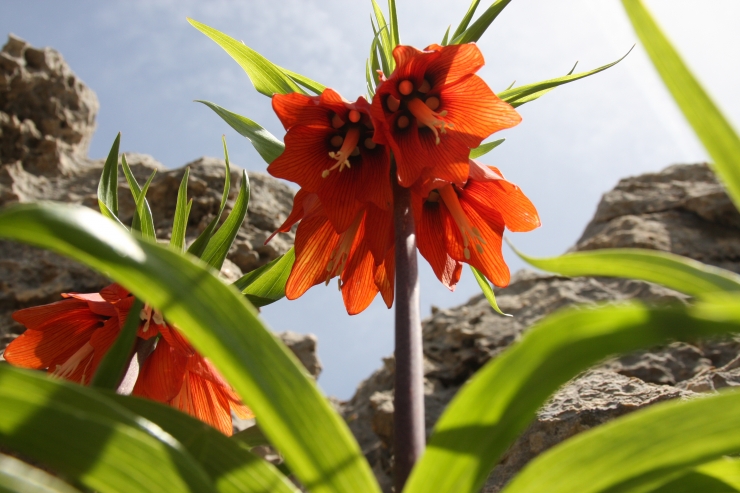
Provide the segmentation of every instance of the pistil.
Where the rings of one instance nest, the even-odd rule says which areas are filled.
[[[331,172],[336,168],[340,172],[345,168],[351,168],[349,158],[352,154],[357,146],[360,136],[360,130],[356,126],[349,129],[344,138],[341,149],[337,152],[329,152],[329,156],[337,161],[332,167],[323,171],[321,176],[324,178],[328,177]]]
[[[447,114],[446,110],[438,113],[434,111],[424,102],[416,97],[407,103],[407,107],[420,124],[429,127],[434,133],[437,146],[440,143],[439,133],[445,134],[447,128],[453,128],[452,124],[442,120]],[[439,106],[439,102],[437,98],[429,98],[429,100],[437,99],[435,109]]]
[[[464,255],[466,260],[470,260],[470,252],[469,248],[470,242],[474,244],[476,250],[479,254],[483,254],[483,246],[486,242],[477,228],[471,226],[467,216],[463,210],[458,197],[452,185],[445,185],[444,187],[437,189],[445,205],[449,211],[460,231],[463,240],[464,248]]]

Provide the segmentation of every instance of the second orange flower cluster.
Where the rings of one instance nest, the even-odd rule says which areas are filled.
[[[458,282],[464,262],[475,267],[497,286],[506,286],[510,276],[501,251],[504,226],[513,231],[529,231],[541,225],[536,209],[517,186],[505,180],[498,170],[469,159],[469,152],[494,132],[515,126],[522,119],[510,105],[498,98],[476,73],[484,64],[482,55],[475,44],[448,46],[431,45],[423,51],[407,46],[397,46],[393,52],[397,67],[388,79],[383,78],[371,103],[362,97],[350,103],[330,88],[313,97],[295,93],[273,96],[273,108],[287,131],[284,153],[267,167],[272,176],[293,181],[302,188],[296,195],[292,212],[278,231],[287,231],[300,220],[295,239],[296,260],[286,286],[286,297],[296,299],[312,286],[338,277],[345,306],[350,315],[364,311],[379,291],[389,308],[393,302],[394,274],[392,179],[411,190],[419,251],[428,260],[440,281],[451,290]]]

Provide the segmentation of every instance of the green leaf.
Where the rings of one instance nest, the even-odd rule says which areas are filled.
[[[451,27],[451,25],[449,25],[446,31],[440,44],[442,45],[440,46],[447,46],[448,44],[448,40]]]
[[[269,441],[257,424],[234,434],[230,439],[242,443],[249,448],[266,445],[270,445]]]
[[[97,196],[99,205],[101,212],[108,217],[117,219],[118,211],[118,156],[120,143],[121,133],[119,132],[112,146],[103,168],[98,187]]]
[[[246,274],[234,283],[234,286],[242,292],[253,305],[259,307],[267,305],[279,300],[285,296],[285,287],[289,275],[295,260],[295,252],[292,246],[287,253],[260,267]]]
[[[461,35],[467,28],[474,15],[476,10],[480,3],[480,0],[473,0],[468,10],[458,26],[452,35],[452,39],[454,39]],[[445,40],[447,39],[447,35],[445,35]],[[445,45],[444,41],[442,45]],[[449,34],[449,27],[448,32]]]
[[[248,139],[266,163],[270,163],[282,154],[285,147],[283,143],[260,125],[249,119],[225,109],[211,102],[200,100],[196,100],[212,109],[216,113],[237,132]]]
[[[131,231],[140,231],[145,237],[156,239],[156,237],[151,209],[145,197],[147,192],[144,192],[143,202],[140,208],[140,201],[142,194],[142,190],[132,172],[127,162],[126,155],[122,153],[121,160],[123,171],[136,205],[131,226]],[[156,172],[154,169],[147,183],[150,183]]]
[[[498,139],[498,140],[482,144],[476,148],[472,149],[471,150],[469,155],[470,159],[476,159],[486,154],[501,144],[506,140],[504,139]]]
[[[740,292],[740,275],[730,271],[701,263],[692,259],[669,253],[643,249],[608,249],[571,253],[551,258],[534,258],[523,254],[511,246],[515,253],[526,262],[533,266],[546,271],[572,277],[581,276],[600,276],[636,279],[656,283],[686,294],[699,298],[703,298],[713,293],[727,291]]]
[[[291,78],[295,82],[308,89],[318,95],[322,94],[322,93],[328,87],[307,77],[297,73],[284,68],[280,67],[284,74]]]
[[[392,52],[395,47],[400,44],[400,34],[399,32],[397,14],[395,0],[388,0],[389,19],[390,19],[389,26],[390,24],[390,37],[392,43],[390,47]]]
[[[0,443],[5,447],[23,454],[58,471],[68,478],[98,492],[210,492],[215,491],[211,479],[200,466],[175,439],[155,425],[120,408],[91,389],[57,379],[50,379],[40,372],[33,372],[8,366],[0,366]]]
[[[571,379],[607,356],[652,346],[674,340],[689,340],[727,334],[740,330],[740,296],[714,295],[712,303],[700,302],[691,307],[679,306],[652,308],[637,302],[624,305],[566,309],[547,317],[528,330],[521,339],[478,371],[457,394],[438,421],[425,452],[414,469],[404,492],[471,493],[480,491],[488,475],[507,449],[526,428],[549,396]]]
[[[720,459],[703,464],[682,474],[678,474],[675,479],[670,479],[657,487],[648,491],[652,493],[729,493],[740,492],[740,464],[736,458],[725,457]]]
[[[117,215],[115,215],[109,210],[105,204],[99,202],[100,209],[102,214],[112,220],[122,228],[128,230],[124,224],[118,219]]]
[[[380,490],[369,466],[343,419],[335,412],[291,352],[272,335],[259,320],[255,311],[238,291],[218,279],[205,264],[160,245],[136,238],[86,207],[57,204],[17,204],[0,211],[0,237],[17,240],[54,250],[100,271],[131,291],[135,296],[163,312],[164,317],[179,329],[202,355],[208,357],[258,417],[261,427],[270,441],[283,455],[288,465],[303,485],[313,493],[360,492],[376,493]]]
[[[632,47],[623,57],[613,62],[590,71],[572,74],[561,77],[527,85],[521,86],[498,93],[498,97],[515,107],[521,106],[526,103],[537,99],[551,90],[556,87],[570,82],[590,76],[605,70],[615,65],[624,59],[632,51]]]
[[[732,126],[693,75],[644,6],[639,0],[623,0],[623,4],[634,28],[660,76],[689,123],[714,162],[714,169],[722,179],[735,206],[740,209],[740,138]]]
[[[31,466],[19,460],[9,456],[0,454],[0,493],[80,493],[79,491],[56,477],[40,469]]]
[[[496,0],[474,23],[463,32],[457,36],[453,36],[453,39],[450,44],[463,44],[473,42],[477,42],[491,24],[496,18],[510,2],[512,0]]]
[[[289,480],[270,463],[251,453],[247,449],[210,426],[186,414],[165,405],[146,399],[130,396],[124,396],[113,393],[105,393],[106,397],[132,412],[156,424],[179,441],[213,479],[219,493],[297,493],[298,491]]]
[[[740,393],[728,392],[689,401],[676,401],[654,405],[583,433],[560,444],[537,457],[504,488],[503,493],[545,492],[554,493],[648,492],[653,485],[686,469],[725,455],[740,452]]]
[[[232,244],[246,216],[248,208],[250,193],[249,180],[246,171],[243,171],[240,189],[232,210],[229,214],[224,222],[208,243],[201,258],[215,269],[220,270]]]
[[[491,286],[488,281],[483,274],[477,269],[471,265],[470,268],[475,278],[485,297],[495,312],[499,314],[504,316],[511,317],[512,315],[504,313],[498,306],[496,301],[494,292]]]
[[[192,205],[192,198],[189,202],[187,199],[187,188],[189,176],[189,168],[186,168],[178,190],[175,213],[174,217],[170,243],[172,247],[181,252],[185,250],[185,243],[188,219]]]
[[[141,192],[136,200],[136,207],[137,215],[140,220],[141,233],[144,238],[154,241],[156,241],[156,231],[154,226],[152,214],[146,197],[149,187],[153,179],[156,174],[156,170],[153,170],[142,189]],[[131,230],[134,230],[133,225]]]
[[[140,300],[136,299],[129,312],[123,327],[112,346],[105,355],[99,365],[90,383],[92,387],[114,390],[118,387],[126,371],[131,360],[132,353],[137,337],[137,333],[140,322],[139,317],[143,304]]]
[[[243,69],[247,74],[257,91],[269,97],[276,93],[285,94],[296,92],[306,94],[282,69],[268,60],[260,54],[244,44],[219,31],[192,19],[188,18],[188,22],[223,48]]]
[[[226,149],[225,137],[221,137],[224,148],[225,156],[225,179],[219,211],[203,231],[190,246],[187,251],[194,256],[201,257],[209,242],[225,208],[228,198],[231,184],[230,179],[230,166]]]
[[[395,67],[395,61],[392,55],[393,50],[392,45],[392,34],[383,14],[376,0],[371,0],[377,24],[377,32],[373,24],[373,31],[375,35],[379,37],[378,43],[384,75],[388,76],[392,73]]]

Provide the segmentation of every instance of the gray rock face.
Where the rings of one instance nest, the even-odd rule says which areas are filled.
[[[491,474],[483,491],[495,493],[533,457],[571,436],[631,411],[666,399],[691,397],[697,393],[740,384],[740,341],[727,340],[679,343],[623,356],[607,361],[566,385],[541,409],[535,422],[510,448]],[[502,309],[514,317],[503,317],[496,315],[482,296],[473,297],[467,304],[447,310],[436,309],[422,324],[424,350],[426,425],[428,434],[450,400],[472,374],[503,351],[535,322],[556,310],[570,305],[636,299],[652,302],[689,302],[686,296],[653,284],[630,280],[599,278],[568,278],[521,271],[514,275],[510,287],[496,290],[497,301]],[[581,250],[618,247],[639,247],[670,251],[740,272],[740,216],[706,165],[671,166],[662,172],[625,179],[603,197],[595,216],[574,248]],[[361,384],[351,400],[343,404],[342,411],[385,491],[391,492],[394,359],[387,358],[382,367]]]
[[[59,53],[50,48],[38,49],[11,35],[0,55],[0,206],[16,202],[48,200],[85,205],[97,210],[96,192],[103,162],[87,159],[87,150],[94,130],[98,103],[94,92],[76,77]],[[21,308],[58,301],[61,292],[95,292],[110,282],[91,270],[55,254],[24,245],[0,241],[0,349],[24,329],[11,319],[11,313]],[[139,182],[143,183],[153,171],[158,171],[147,196],[151,206],[159,240],[169,239],[179,185],[187,166],[190,170],[188,195],[193,201],[186,237],[191,242],[218,213],[225,176],[224,162],[219,159],[203,157],[177,169],[169,170],[150,156],[126,153],[127,160]],[[238,234],[222,272],[227,279],[233,280],[284,253],[293,243],[293,234],[280,235],[265,246],[264,242],[289,214],[294,193],[289,187],[266,175],[250,172],[251,196],[248,217]],[[119,216],[127,224],[133,215],[134,204],[124,175],[119,172]],[[232,165],[229,198],[224,216],[230,211],[238,193],[242,170]]]

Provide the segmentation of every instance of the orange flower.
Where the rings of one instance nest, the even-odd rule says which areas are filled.
[[[463,187],[434,179],[422,179],[413,189],[419,251],[429,262],[440,281],[452,290],[460,277],[462,263],[467,263],[478,269],[496,286],[507,286],[511,276],[502,256],[502,235],[505,227],[514,232],[529,231],[541,225],[535,207],[517,186],[505,180],[498,169],[470,160],[469,178]]]
[[[35,369],[48,369],[49,373],[82,384],[89,383],[103,357],[118,336],[135,299],[127,290],[113,283],[96,294],[64,293],[65,300],[47,305],[19,310],[12,315],[14,319],[26,326],[27,330],[8,345],[4,354],[5,360],[16,366]],[[198,354],[182,336],[164,320],[159,312],[145,305],[140,314],[141,322],[137,332],[138,337],[146,340],[160,335],[156,347],[143,364],[132,393],[169,404],[213,426],[229,436],[232,431],[230,410],[242,417],[253,417],[251,412],[218,373],[209,361]]]
[[[295,243],[296,259],[286,284],[286,297],[291,300],[300,297],[312,286],[322,283],[328,283],[333,277],[339,277],[339,284],[346,309],[350,315],[359,313],[368,307],[379,291],[388,307],[393,303],[394,255],[391,211],[383,210],[370,203],[357,212],[350,225],[345,231],[339,234],[334,229],[318,196],[301,189],[296,195],[292,212],[276,233],[288,231],[296,222],[301,221],[296,232]]]
[[[519,114],[508,104],[499,99],[475,72],[484,65],[483,56],[475,44],[444,46],[432,45],[421,51],[409,46],[398,45],[393,52],[397,68],[378,88],[372,104],[372,113],[377,125],[375,140],[391,147],[397,166],[399,183],[405,187],[411,187],[427,168],[431,168],[434,176],[460,186],[467,180],[469,151],[494,132],[515,126],[522,120]]]
[[[387,148],[376,144],[372,139],[374,127],[370,117],[370,105],[362,96],[354,103],[349,103],[333,90],[327,89],[319,96],[311,97],[296,93],[274,95],[272,102],[275,111],[287,131],[284,153],[269,165],[268,172],[276,177],[293,181],[308,192],[317,194],[335,230],[341,233],[348,229],[366,203],[372,203],[382,209],[390,209],[391,193],[389,176],[390,164]]]

